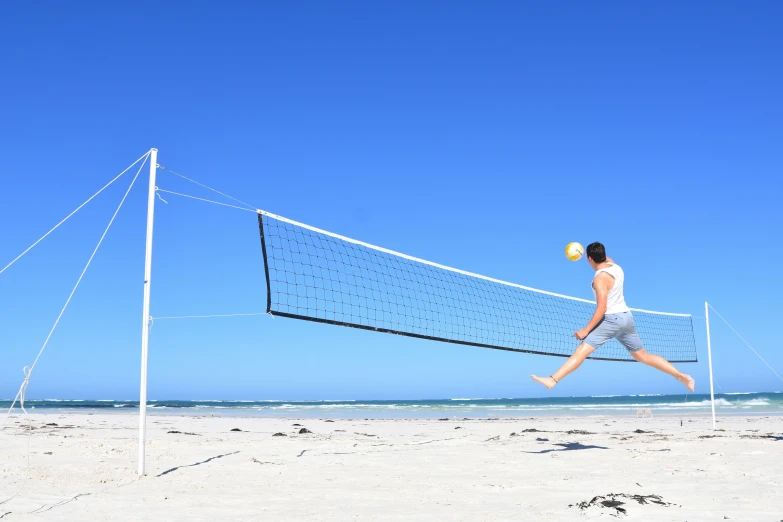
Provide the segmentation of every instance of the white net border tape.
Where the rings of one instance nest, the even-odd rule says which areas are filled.
[[[589,300],[546,291],[517,284],[466,271],[422,259],[357,240],[321,229],[274,214],[263,210],[258,209],[257,213],[274,219],[280,221],[304,228],[311,231],[329,236],[344,241],[378,251],[423,264],[468,276],[504,285],[551,296],[586,303],[595,304],[595,302]],[[633,311],[660,315],[684,317],[692,317],[692,314],[673,313],[654,311],[642,309],[630,308]]]

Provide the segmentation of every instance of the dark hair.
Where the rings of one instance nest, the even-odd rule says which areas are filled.
[[[606,261],[606,254],[604,245],[599,242],[593,242],[587,246],[586,252],[588,257],[592,259],[596,263],[602,263]]]

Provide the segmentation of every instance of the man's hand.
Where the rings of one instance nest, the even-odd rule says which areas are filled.
[[[574,337],[580,341],[585,339],[589,333],[589,329],[583,329],[579,330],[574,333]]]

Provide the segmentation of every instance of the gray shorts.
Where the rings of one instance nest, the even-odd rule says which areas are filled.
[[[633,316],[631,312],[626,312],[622,313],[610,314],[605,315],[601,321],[588,335],[583,342],[597,349],[601,347],[606,342],[614,338],[618,340],[629,352],[635,352],[643,349],[643,345],[636,331]]]

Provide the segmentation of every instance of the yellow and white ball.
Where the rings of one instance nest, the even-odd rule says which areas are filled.
[[[581,259],[584,253],[584,247],[580,243],[576,242],[571,242],[566,246],[565,251],[566,256],[569,260],[574,261]]]

